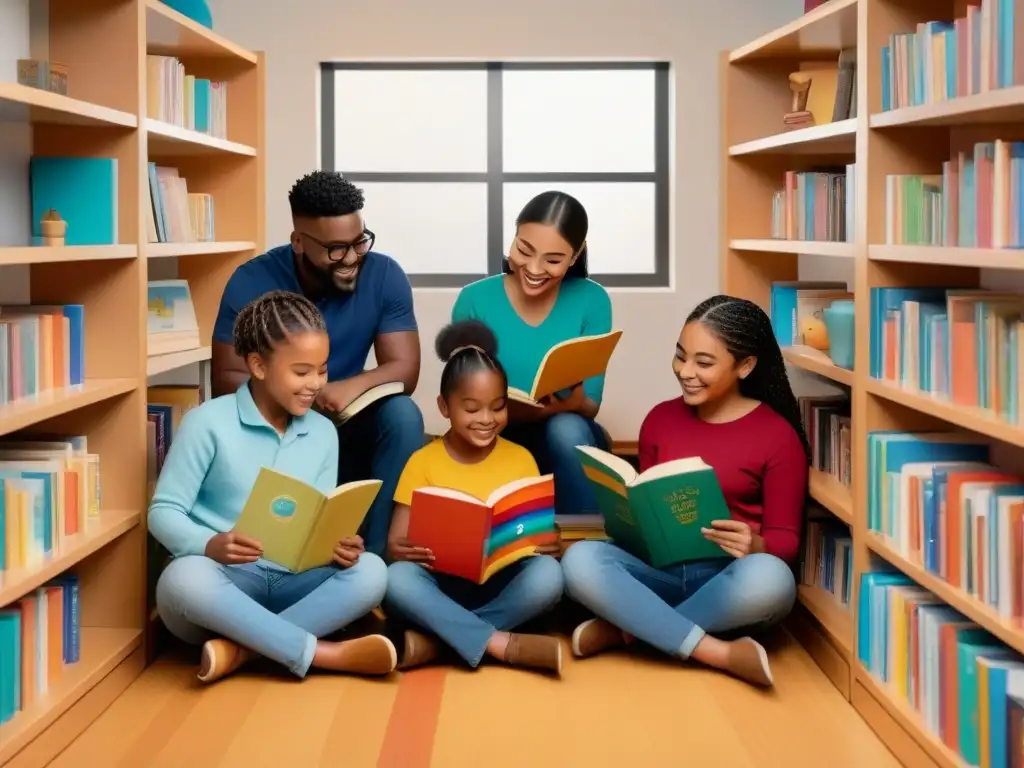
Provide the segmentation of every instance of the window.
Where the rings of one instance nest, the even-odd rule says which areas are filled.
[[[669,274],[669,168],[668,65],[663,63],[432,63],[325,62],[321,66],[321,167],[339,171],[366,190],[366,223],[377,235],[376,247],[400,261],[416,287],[457,287],[500,270],[514,233],[516,214],[531,197],[545,190],[559,189],[579,198],[589,213],[588,257],[591,276],[608,287],[668,286]]]

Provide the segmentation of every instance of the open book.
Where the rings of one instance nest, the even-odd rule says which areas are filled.
[[[296,573],[331,563],[335,546],[339,540],[356,535],[381,486],[380,480],[369,480],[347,483],[325,494],[305,482],[263,466],[233,530],[258,541],[263,546],[264,558]]]
[[[432,566],[436,571],[462,577],[479,584],[503,568],[521,559],[535,554],[537,546],[557,543],[558,539],[554,521],[554,484],[552,475],[513,481],[494,491],[488,499],[480,500],[462,492],[445,488],[429,487],[415,490],[412,498],[408,537],[415,545],[429,548],[435,556]]]
[[[604,374],[614,350],[622,334],[622,330],[614,330],[605,334],[575,338],[557,344],[548,351],[538,369],[530,392],[509,387],[509,399],[539,407],[539,401],[557,392],[574,387],[587,379]]]
[[[404,383],[395,381],[383,383],[370,388],[359,395],[345,408],[341,412],[325,414],[337,424],[343,424],[374,403],[387,397],[404,393]]]
[[[704,538],[700,528],[709,527],[713,520],[731,519],[730,513],[713,469],[698,457],[679,459],[652,467],[640,474],[625,460],[592,446],[576,446],[585,474],[594,489],[599,509],[605,521],[605,531],[618,545],[657,568],[681,562],[725,555],[720,546]]]

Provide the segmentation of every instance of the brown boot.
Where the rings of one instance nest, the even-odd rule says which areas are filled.
[[[773,679],[765,649],[752,638],[744,637],[730,643],[727,670],[735,676],[752,684],[763,687],[773,687]]]
[[[575,656],[583,658],[597,654],[604,651],[620,647],[626,644],[626,638],[621,630],[603,619],[595,618],[583,622],[577,626],[572,635],[572,651]]]
[[[406,630],[404,634],[404,651],[402,659],[398,666],[400,670],[405,670],[428,664],[436,660],[441,655],[441,646],[437,639],[433,637],[414,630]]]
[[[562,647],[560,642],[557,638],[544,635],[510,633],[504,656],[504,662],[514,666],[519,666],[549,671],[560,674],[562,666]]]
[[[207,641],[203,644],[198,678],[201,682],[210,683],[216,681],[233,672],[243,664],[255,656],[253,652],[227,639],[218,638]]]

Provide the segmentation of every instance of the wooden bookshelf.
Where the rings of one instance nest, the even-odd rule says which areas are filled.
[[[0,406],[0,433],[87,435],[90,452],[100,454],[102,501],[101,516],[45,562],[0,574],[0,608],[9,605],[61,573],[74,571],[80,582],[81,656],[37,702],[0,727],[0,765],[34,766],[47,764],[126,688],[144,669],[151,611],[147,603],[146,377],[209,359],[212,330],[223,288],[234,269],[264,248],[264,76],[262,55],[246,50],[191,21],[156,0],[49,0],[49,57],[70,67],[68,97],[9,83],[0,83],[0,118],[30,123],[34,155],[111,157],[117,159],[118,244],[82,247],[0,247],[0,266],[27,265],[33,303],[85,305],[85,383]],[[189,74],[228,82],[227,138],[222,139],[153,120],[147,116],[146,53],[178,56]],[[150,201],[147,161],[178,168],[192,192],[208,193],[214,197],[217,243],[147,243],[145,217]],[[200,329],[200,348],[169,355],[147,356],[146,298],[150,258],[177,259],[177,275],[189,281]]]
[[[857,594],[861,573],[888,567],[900,571],[1017,651],[1024,652],[1024,624],[999,617],[993,609],[933,574],[867,527],[867,434],[879,430],[960,429],[989,437],[1008,452],[1024,447],[1024,428],[976,408],[967,408],[869,377],[870,288],[887,286],[928,285],[971,288],[981,285],[985,269],[1023,270],[1024,251],[886,245],[886,176],[893,174],[937,173],[942,161],[973,143],[998,138],[1024,140],[1024,85],[923,106],[882,111],[881,49],[893,34],[912,32],[920,22],[963,16],[965,0],[935,5],[924,0],[831,0],[796,21],[722,57],[722,281],[725,292],[749,298],[768,308],[771,282],[800,278],[796,257],[849,260],[848,278],[855,294],[856,346],[854,371],[832,370],[827,362],[794,349],[783,352],[790,365],[851,388],[854,485],[849,489],[818,473],[811,473],[810,496],[852,528],[855,589],[850,612],[839,616],[831,596],[802,585],[790,629],[893,752],[907,766],[963,767],[963,760],[923,727],[922,721],[888,685],[872,677],[857,657]],[[791,243],[770,239],[772,192],[782,186],[782,172],[857,161],[855,198],[856,220],[851,243]],[[791,102],[786,75],[804,60],[835,60],[840,48],[857,46],[857,118],[784,134],[781,121]]]

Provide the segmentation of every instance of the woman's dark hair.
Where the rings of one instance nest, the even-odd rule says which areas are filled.
[[[285,340],[288,335],[309,332],[326,332],[324,319],[315,305],[302,295],[285,291],[273,291],[262,295],[245,306],[236,317],[233,328],[233,342],[235,351],[244,360],[253,352],[265,357],[270,355],[277,344]]]
[[[686,325],[697,320],[719,338],[737,362],[752,356],[758,358],[754,370],[738,384],[743,396],[765,403],[788,422],[796,430],[809,460],[811,455],[806,435],[803,427],[799,405],[790,385],[781,350],[775,337],[769,317],[759,306],[750,301],[726,295],[716,295],[699,304],[686,319]]]
[[[440,394],[447,400],[466,377],[482,371],[493,371],[499,374],[503,382],[503,386],[507,391],[507,376],[503,367],[497,359],[498,343],[493,331],[483,322],[476,320],[466,320],[447,325],[438,334],[435,341],[435,350],[438,356],[445,364],[441,377]]]
[[[586,241],[589,223],[586,209],[577,199],[566,193],[558,191],[547,191],[536,196],[525,205],[516,219],[516,226],[533,223],[553,226],[579,256],[566,273],[566,277],[588,278],[588,274]],[[503,273],[510,274],[511,269],[507,258],[503,262]]]

